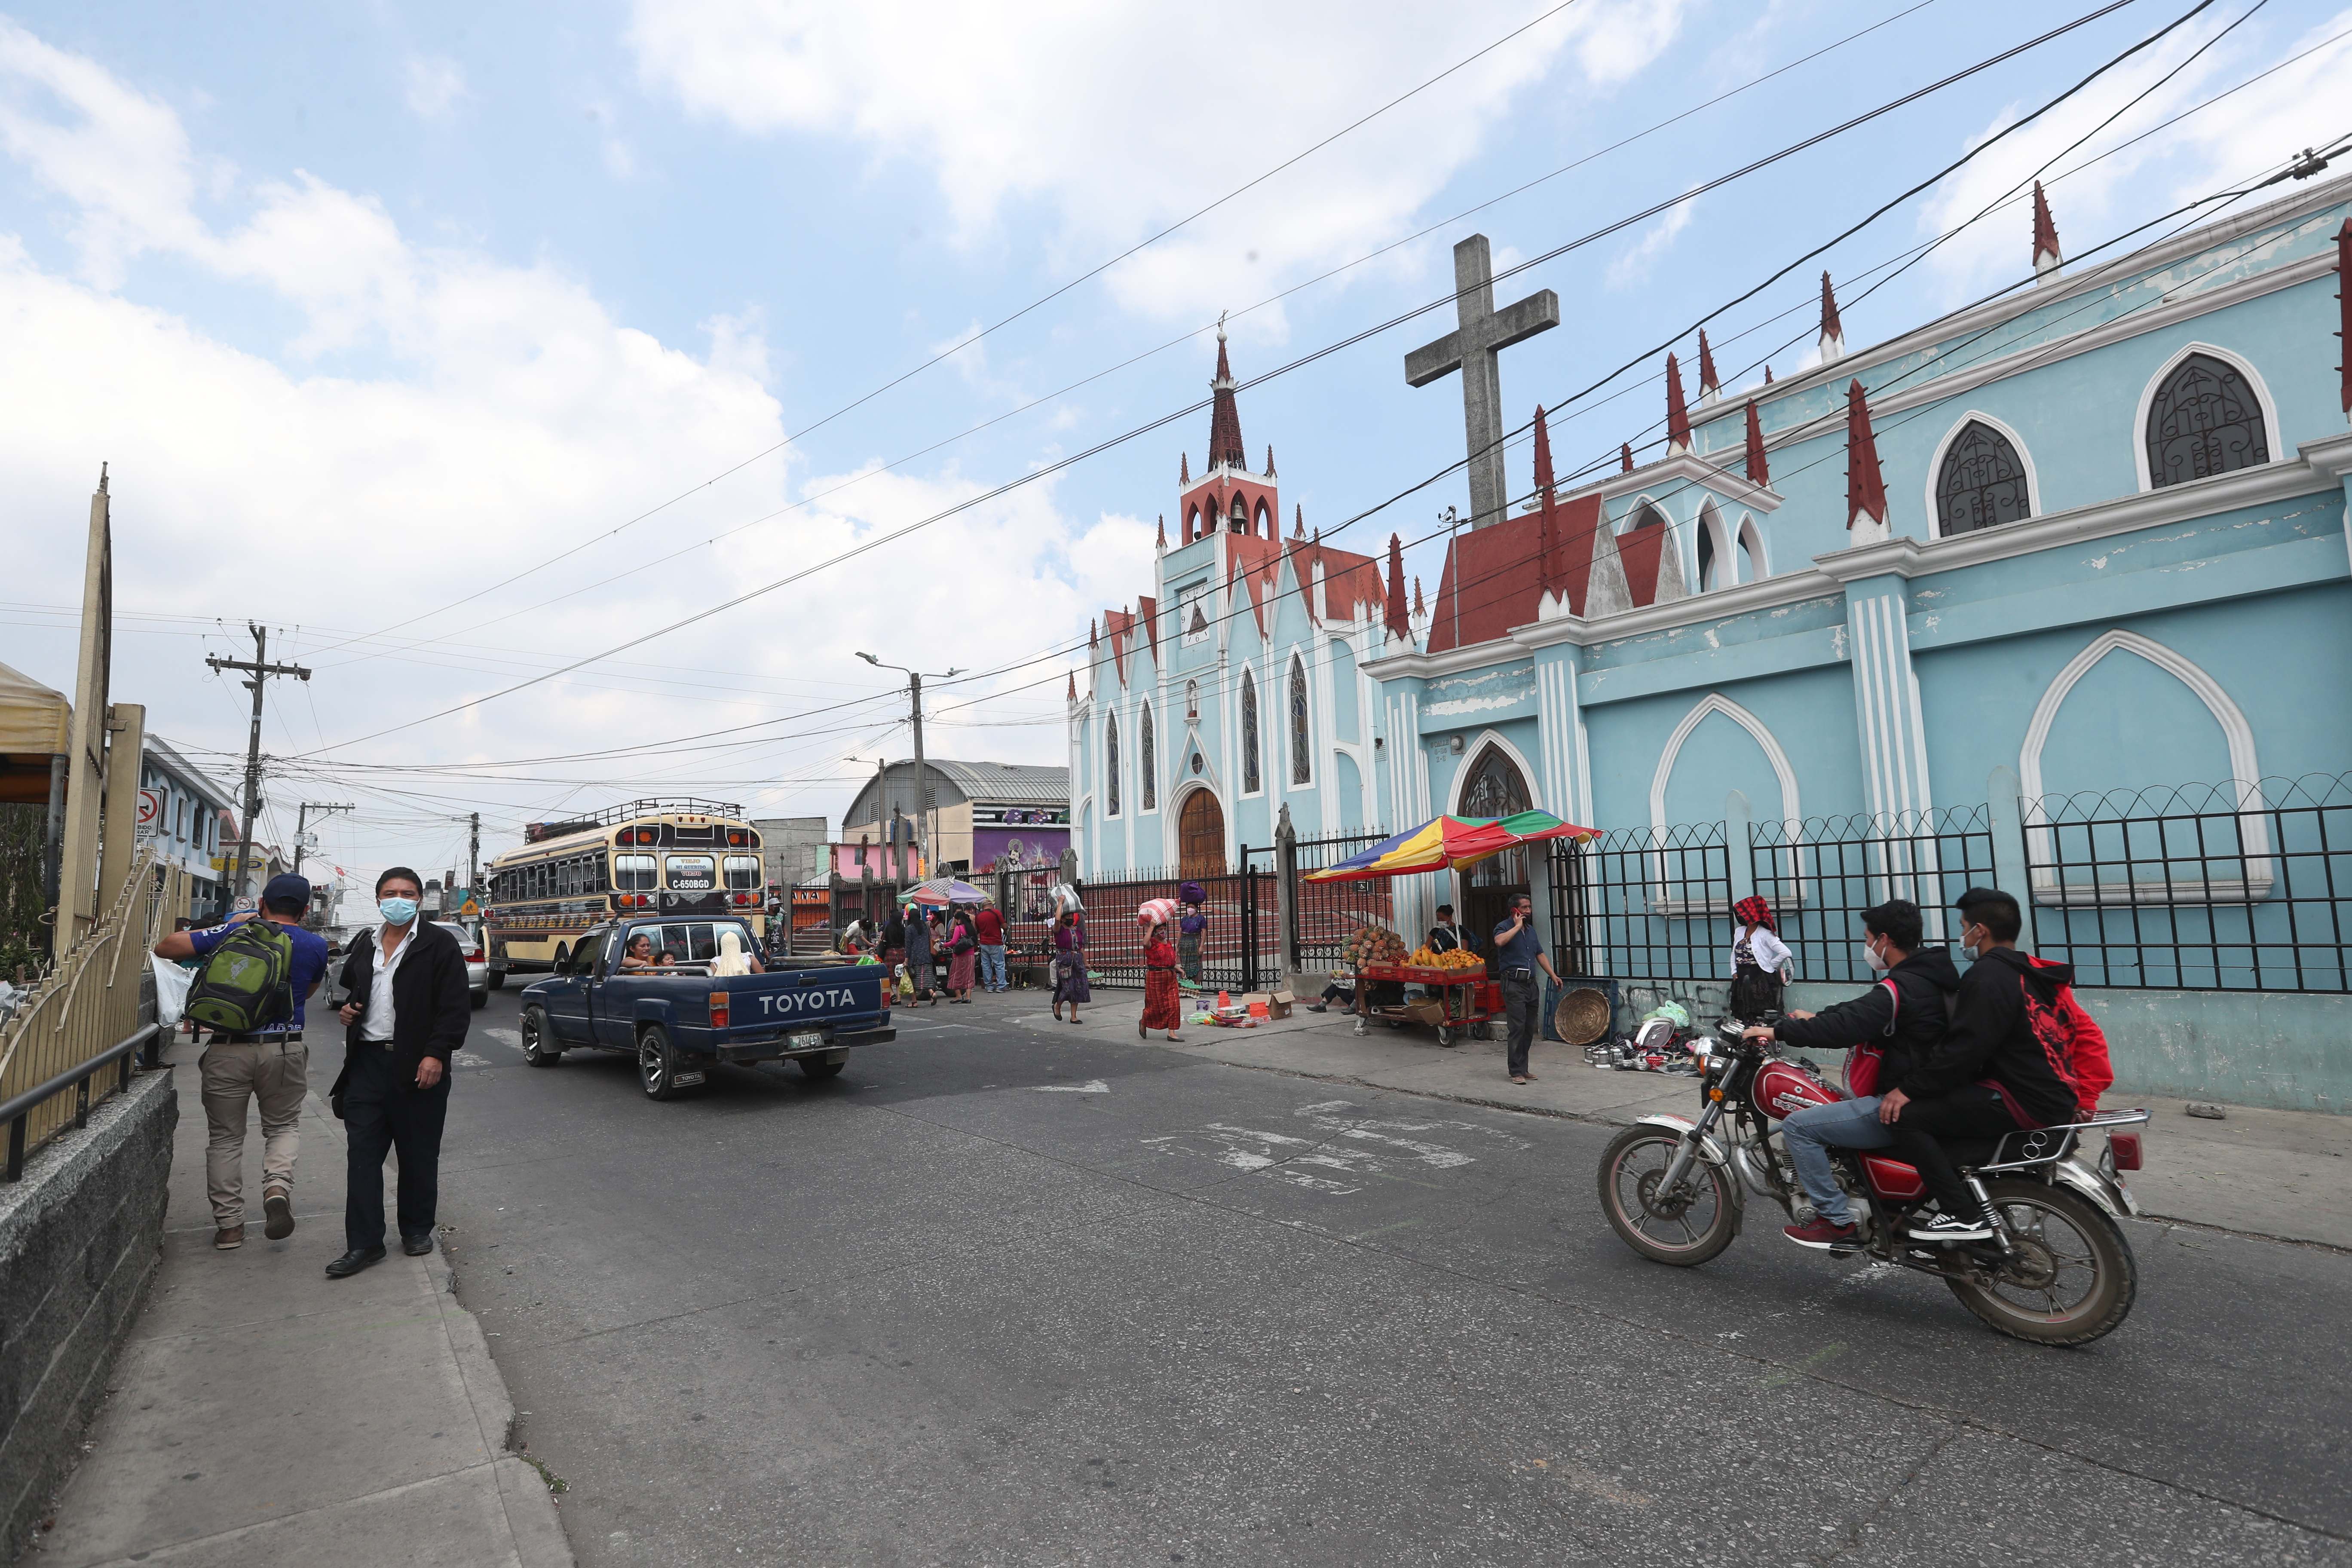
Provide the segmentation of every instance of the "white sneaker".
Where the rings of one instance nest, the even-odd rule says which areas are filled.
[[[1925,1222],[1915,1221],[1906,1234],[1913,1239],[1930,1242],[1980,1240],[1990,1238],[1993,1233],[1989,1224],[1981,1220],[1963,1220],[1940,1214]]]

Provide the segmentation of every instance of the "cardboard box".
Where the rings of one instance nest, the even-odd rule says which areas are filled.
[[[1407,1003],[1404,1010],[1415,1022],[1431,1026],[1442,1026],[1449,1022],[1445,1005],[1440,1001],[1422,999]]]
[[[1283,1019],[1291,1017],[1296,999],[1293,994],[1286,990],[1279,990],[1273,993],[1269,1001],[1268,1015],[1271,1019]]]

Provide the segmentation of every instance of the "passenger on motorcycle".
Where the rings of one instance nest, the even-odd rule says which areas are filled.
[[[1861,995],[1816,1014],[1794,1010],[1775,1026],[1749,1028],[1748,1037],[1826,1051],[1860,1046],[1875,1053],[1878,1081],[1895,1084],[1924,1062],[1946,1032],[1948,994],[1959,984],[1959,976],[1945,947],[1922,947],[1922,911],[1910,900],[1894,900],[1863,912],[1864,949],[1870,966],[1885,976]],[[1786,1235],[1800,1245],[1822,1249],[1853,1247],[1860,1239],[1846,1194],[1833,1175],[1830,1147],[1873,1149],[1895,1145],[1897,1131],[1880,1119],[1878,1096],[1864,1092],[1861,1097],[1798,1110],[1780,1124],[1784,1142],[1801,1184],[1817,1212],[1808,1224],[1783,1227]]]
[[[2107,1080],[2090,1081],[2093,1040],[2079,1037],[2069,1016],[2072,965],[2021,954],[2014,945],[2022,923],[2015,898],[1996,889],[1972,887],[1957,902],[1964,925],[1959,941],[1977,959],[1959,982],[1944,1038],[1925,1061],[1904,1072],[1880,1099],[1879,1114],[1941,1212],[1931,1220],[1915,1221],[1908,1235],[1925,1241],[1988,1239],[1993,1233],[1980,1206],[1959,1175],[1947,1146],[1950,1141],[1990,1142],[2022,1128],[2061,1125],[2077,1121],[2078,1104],[2095,1105]],[[2104,1037],[2095,1040],[2097,1072],[2106,1071]]]

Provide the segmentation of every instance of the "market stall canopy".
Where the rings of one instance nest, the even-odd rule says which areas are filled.
[[[50,794],[50,758],[70,752],[71,703],[61,694],[4,665],[0,665],[0,802],[47,803]]]
[[[1471,866],[1524,844],[1549,839],[1584,839],[1597,837],[1594,830],[1564,822],[1548,813],[1531,810],[1500,817],[1486,818],[1439,816],[1331,867],[1306,874],[1305,880],[1373,879]]]
[[[993,901],[990,894],[966,882],[950,878],[928,879],[901,895],[902,901],[930,907],[990,903]]]

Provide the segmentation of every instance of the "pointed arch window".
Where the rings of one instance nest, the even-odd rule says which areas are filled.
[[[1524,774],[1508,753],[1490,742],[1474,761],[1461,795],[1461,815],[1465,817],[1502,817],[1531,810],[1531,799]],[[1528,886],[1528,851],[1519,847],[1479,863],[1468,874],[1473,888],[1523,888]]]
[[[1141,810],[1148,813],[1157,811],[1156,770],[1156,741],[1152,710],[1148,701],[1142,707],[1139,717],[1139,757]]]
[[[1105,797],[1107,816],[1118,816],[1121,806],[1118,730],[1115,713],[1106,715],[1105,769]]]
[[[2270,462],[2266,426],[2259,401],[2243,374],[2235,366],[2210,355],[2193,353],[2168,375],[2152,400],[2146,437],[2150,481],[2157,489]]]
[[[1262,789],[1258,700],[1253,673],[1245,668],[1243,673],[1241,687],[1241,708],[1243,787],[1244,793],[1255,793]]]
[[[1717,572],[1715,544],[1715,529],[1704,519],[1697,536],[1697,564],[1699,585],[1702,592],[1712,591],[1718,585],[1717,580]]]
[[[2032,513],[2026,467],[2015,446],[2000,431],[1981,421],[1970,419],[1949,444],[1937,479],[1937,503],[1939,534],[1948,537],[2029,519]]]
[[[1311,753],[1309,722],[1308,688],[1301,658],[1295,653],[1290,664],[1288,698],[1290,724],[1290,780],[1295,786],[1311,783]]]
[[[1645,503],[1640,509],[1629,531],[1664,526],[1666,519],[1654,504]]]

